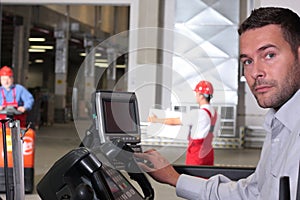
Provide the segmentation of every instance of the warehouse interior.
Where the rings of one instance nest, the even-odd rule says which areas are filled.
[[[214,138],[215,158],[215,166],[255,168],[258,161],[265,134],[262,126],[263,118],[267,110],[259,108],[246,85],[238,59],[238,36],[235,31],[241,21],[248,15],[250,10],[261,5],[267,5],[271,2],[249,0],[245,1],[208,0],[192,1],[188,6],[184,0],[160,1],[116,0],[114,4],[106,1],[73,1],[46,1],[41,3],[36,1],[21,2],[5,0],[0,2],[0,54],[1,66],[11,66],[15,71],[15,82],[25,85],[35,98],[35,105],[28,114],[28,121],[36,132],[35,151],[34,189],[25,195],[28,200],[40,199],[36,190],[36,185],[56,161],[71,150],[78,147],[91,124],[92,117],[91,93],[96,90],[133,91],[138,95],[140,115],[142,125],[148,126],[147,117],[150,109],[155,108],[176,111],[188,111],[195,107],[191,92],[183,89],[189,88],[200,78],[204,77],[212,80],[216,86],[216,96],[213,101],[213,105],[221,115],[222,122],[218,136]],[[156,148],[165,153],[174,164],[184,165],[187,140],[178,140],[166,137],[148,137],[143,128],[142,144],[144,149]],[[174,188],[157,183],[151,179],[157,199],[177,199]],[[6,197],[2,190],[0,197]],[[207,24],[202,22],[209,19]],[[197,27],[197,23],[202,25]],[[228,38],[225,42],[224,37]]]

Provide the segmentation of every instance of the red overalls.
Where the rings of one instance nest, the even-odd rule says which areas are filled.
[[[12,106],[16,108],[17,110],[18,106],[18,102],[16,100],[16,88],[14,88],[12,89],[13,95],[13,102],[7,102],[6,99],[4,92],[4,90],[2,87],[1,92],[1,93],[3,101],[2,106],[8,107],[6,106]],[[18,115],[14,115],[14,119],[20,121],[20,127],[26,127],[26,114],[24,113]],[[0,114],[0,119],[6,118],[7,117],[6,114]]]
[[[205,108],[200,108],[207,112],[211,120],[211,126],[210,130],[208,134],[205,138],[197,139],[192,139],[189,135],[189,142],[186,155],[186,165],[213,165],[214,163],[214,151],[212,145],[213,135],[213,131],[217,118],[217,116],[216,111],[213,117],[209,110]]]
[[[22,142],[23,158],[24,170],[25,192],[31,192],[31,188],[33,188],[34,172],[34,166],[35,144],[35,133],[33,129],[29,128],[23,136]],[[13,158],[13,144],[12,140],[11,129],[6,125],[6,139],[7,147],[8,167],[10,168],[14,167]],[[2,106],[12,106],[16,108],[18,107],[18,103],[16,99],[16,88],[12,88],[13,96],[13,102],[7,102],[4,92],[4,88],[0,88],[3,101]],[[3,143],[2,128],[0,131],[0,168],[4,168],[4,160]],[[26,127],[26,113],[21,113],[23,114],[14,115],[14,119],[19,120],[21,129]],[[7,118],[7,114],[0,114],[0,119],[4,119]]]

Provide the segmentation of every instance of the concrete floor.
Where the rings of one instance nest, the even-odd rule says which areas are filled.
[[[88,126],[88,123],[83,123],[80,125],[76,124],[77,130],[75,127],[73,122],[67,122],[69,123],[55,124],[51,126],[42,126],[38,131],[37,129],[35,144],[35,174],[34,181],[35,185],[39,182],[44,175],[58,159],[74,148],[78,147],[80,143],[80,138],[83,136],[78,136],[78,132],[83,133]],[[256,166],[260,155],[260,149],[215,149],[215,165],[228,166],[228,165],[235,166]],[[167,185],[160,184],[155,182],[151,178],[151,182],[154,188],[156,199],[160,200],[161,199],[168,200],[181,199],[175,196],[175,189]],[[162,151],[173,164],[184,164],[184,147],[155,147]],[[38,200],[40,199],[35,190],[34,189],[33,194],[26,194],[26,200]],[[148,146],[143,149],[152,148],[152,146]],[[0,195],[5,200],[5,194]]]

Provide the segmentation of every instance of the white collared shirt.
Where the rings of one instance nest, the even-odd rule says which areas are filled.
[[[208,109],[213,117],[216,113],[213,107],[209,104],[205,104],[200,107],[200,109],[195,109],[183,115],[182,120],[182,125],[191,127],[190,134],[192,135],[190,135],[192,139],[201,139],[205,138],[208,134],[211,128],[211,119],[208,113],[204,109]]]
[[[181,175],[176,186],[176,192],[178,196],[188,199],[215,200],[219,199],[234,200],[242,199],[253,200],[274,200],[279,199],[279,179],[284,176],[289,176],[290,180],[291,199],[296,200],[300,155],[300,98],[300,90],[298,90],[296,94],[276,112],[272,109],[270,109],[266,116],[264,127],[267,132],[264,144],[262,150],[260,160],[254,173],[248,177],[235,182],[222,175],[216,175],[207,180],[186,175]]]

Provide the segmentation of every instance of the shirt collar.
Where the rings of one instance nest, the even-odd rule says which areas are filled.
[[[299,104],[300,100],[300,90],[298,90],[293,96],[293,97],[286,102],[277,112],[275,110],[271,108],[268,112],[265,119],[265,127],[268,131],[272,127],[273,119],[275,118],[278,120],[286,127],[291,131],[293,131],[300,122],[300,118],[298,113],[300,113],[300,108]]]
[[[199,107],[201,108],[205,108],[209,109],[210,108],[210,104],[204,104]]]
[[[15,88],[15,84],[12,84],[9,88],[10,89],[7,91],[13,90],[11,89]],[[1,87],[6,90],[2,85]]]

